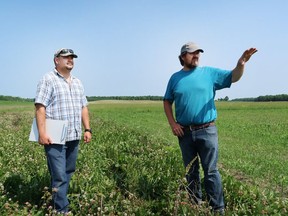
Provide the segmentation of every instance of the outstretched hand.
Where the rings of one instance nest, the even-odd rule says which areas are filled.
[[[252,55],[258,51],[256,48],[251,48],[246,50],[245,50],[241,57],[240,56],[239,62],[242,66],[243,65],[249,60]]]

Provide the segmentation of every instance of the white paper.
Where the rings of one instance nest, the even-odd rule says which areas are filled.
[[[58,120],[46,119],[46,132],[51,139],[54,145],[55,144],[60,144],[64,145],[65,143],[67,132],[68,125],[68,121],[66,120]],[[33,121],[31,128],[30,136],[29,137],[29,141],[33,141],[38,142],[39,135],[37,125],[36,118],[34,118]]]

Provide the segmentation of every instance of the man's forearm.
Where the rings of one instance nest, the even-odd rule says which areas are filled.
[[[233,69],[232,74],[232,83],[239,81],[242,76],[244,72],[244,65],[246,65],[238,61],[237,66]]]
[[[88,108],[87,107],[83,107],[82,110],[82,122],[84,129],[90,129],[90,125],[89,116]]]
[[[42,135],[46,133],[46,110],[44,106],[39,104],[36,104],[36,118],[37,126],[39,133],[39,135]]]
[[[233,83],[238,81],[242,77],[244,70],[245,63],[249,60],[252,55],[257,52],[257,49],[255,48],[251,48],[244,51],[244,52],[238,61],[236,67],[233,69],[232,74],[232,80],[231,80]]]
[[[169,101],[165,101],[163,102],[164,104],[164,110],[168,121],[170,125],[171,126],[176,123],[175,119],[173,115],[172,105]]]

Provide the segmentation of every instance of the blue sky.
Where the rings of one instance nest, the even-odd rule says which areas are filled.
[[[264,95],[288,94],[288,72],[286,68],[288,44],[288,17],[288,0],[216,0],[205,0],[201,1],[185,0],[74,0],[67,1],[59,0],[40,1],[36,0],[5,0],[0,2],[0,32],[1,50],[0,54],[1,64],[0,95],[5,95],[34,98],[36,90],[36,85],[42,76],[53,69],[53,55],[56,50],[62,47],[72,48],[79,57],[75,62],[75,66],[72,73],[83,81],[87,96],[135,96],[152,95],[163,96],[168,80],[173,73],[181,69],[178,59],[179,52],[182,45],[190,40],[196,42],[206,51],[201,55],[200,64],[226,69],[233,69],[244,50],[251,47],[256,47],[258,51],[247,64],[244,76],[229,89],[217,91],[216,99],[227,96],[231,99]]]

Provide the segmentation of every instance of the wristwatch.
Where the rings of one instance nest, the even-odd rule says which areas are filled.
[[[92,129],[91,128],[89,129],[85,129],[84,132],[90,132],[92,135]]]

